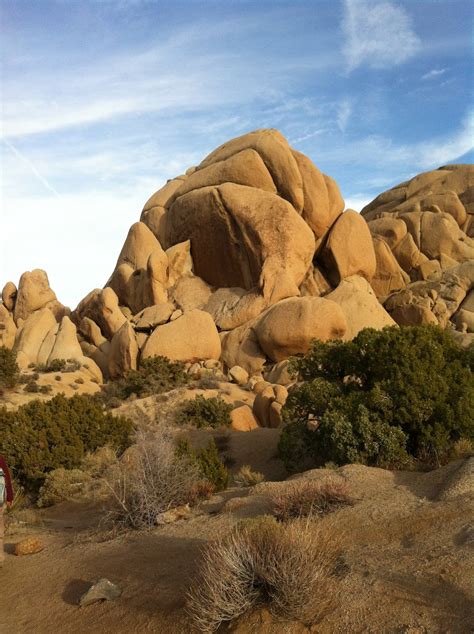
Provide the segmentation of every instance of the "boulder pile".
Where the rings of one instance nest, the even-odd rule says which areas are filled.
[[[457,164],[419,175],[380,195],[360,213],[346,208],[335,180],[319,171],[309,158],[292,148],[278,131],[264,128],[226,142],[186,173],[169,181],[146,202],[139,221],[131,226],[113,272],[103,288],[91,291],[72,313],[58,302],[43,270],[24,273],[17,288],[11,281],[3,288],[0,310],[0,344],[17,350],[20,365],[47,364],[60,357],[86,363],[100,380],[119,377],[138,367],[141,360],[158,354],[188,363],[216,361],[224,371],[251,378],[273,375],[272,383],[288,383],[285,359],[308,350],[312,340],[351,339],[364,327],[382,328],[387,325],[434,323],[458,330],[468,342],[474,334],[474,300],[474,167]],[[259,393],[253,414],[264,424],[277,424],[282,397],[267,386]]]

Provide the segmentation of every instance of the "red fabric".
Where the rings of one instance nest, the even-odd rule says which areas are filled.
[[[0,457],[0,467],[3,471],[5,476],[6,492],[6,502],[13,502],[13,489],[12,482],[9,469],[5,459],[1,454]]]

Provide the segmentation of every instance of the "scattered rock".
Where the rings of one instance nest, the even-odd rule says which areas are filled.
[[[251,407],[247,405],[242,405],[232,410],[230,414],[231,420],[231,426],[233,430],[245,432],[250,431],[258,427],[258,422],[252,411]]]
[[[120,597],[122,593],[121,589],[106,578],[102,578],[92,585],[86,593],[82,595],[79,601],[80,606],[84,606],[103,601],[110,601],[115,600]]]
[[[246,385],[249,378],[249,373],[241,367],[237,365],[232,367],[229,371],[229,375],[232,379],[232,380],[240,385]]]
[[[41,552],[45,548],[44,544],[41,540],[37,538],[30,537],[22,540],[16,543],[14,553],[17,556],[21,556],[35,554]]]

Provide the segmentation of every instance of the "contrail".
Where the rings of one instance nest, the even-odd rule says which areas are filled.
[[[30,169],[36,178],[41,182],[43,186],[51,192],[59,199],[61,199],[60,195],[55,189],[40,173],[32,162],[25,156],[14,146],[4,137],[2,139],[5,144],[15,155],[18,158],[26,164]]]

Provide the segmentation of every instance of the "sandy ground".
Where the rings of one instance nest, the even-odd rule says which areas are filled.
[[[285,482],[260,484],[253,489],[232,489],[214,498],[190,519],[148,532],[130,532],[110,539],[98,526],[98,506],[69,502],[40,512],[42,525],[17,528],[6,537],[6,553],[0,596],[0,631],[15,634],[187,633],[191,631],[183,610],[185,592],[192,576],[201,547],[210,539],[227,531],[232,523],[243,517],[261,514],[268,508],[268,495],[272,488],[285,487]],[[297,477],[320,478],[330,475],[345,478],[355,499],[355,506],[342,509],[322,520],[346,535],[345,557],[347,573],[341,580],[339,606],[324,622],[310,629],[298,624],[276,623],[265,610],[260,610],[223,629],[241,634],[260,632],[271,634],[309,632],[328,633],[468,633],[474,631],[474,457],[428,473],[396,473],[354,465],[334,471],[316,470]],[[92,582],[104,576],[122,587],[123,595],[114,602],[79,607],[76,602]],[[13,544],[26,535],[40,537],[47,547],[40,553],[22,558],[12,555]]]

